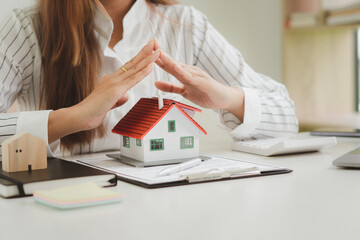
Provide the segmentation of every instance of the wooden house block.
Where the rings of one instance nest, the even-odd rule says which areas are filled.
[[[8,139],[2,143],[2,167],[3,171],[10,172],[16,172],[43,169],[47,169],[47,149],[45,141],[37,137],[27,133],[18,133]]]

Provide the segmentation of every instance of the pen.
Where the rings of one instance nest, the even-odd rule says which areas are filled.
[[[160,176],[164,176],[169,175],[185,170],[196,166],[200,164],[202,160],[200,159],[202,158],[194,158],[194,159],[181,163],[175,166],[172,166],[168,168],[162,170],[157,174]]]
[[[261,173],[258,167],[251,167],[249,168],[237,168],[225,170],[220,168],[216,168],[208,170],[203,172],[190,174],[186,176],[187,179],[190,183],[193,182],[209,181],[214,180],[228,178],[234,178],[242,176],[258,175],[262,174]]]

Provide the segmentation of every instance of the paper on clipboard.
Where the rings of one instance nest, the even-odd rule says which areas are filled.
[[[220,169],[224,172],[230,172],[235,169],[240,170],[242,175],[259,175],[263,172],[286,170],[286,168],[277,167],[268,165],[254,163],[212,155],[202,154],[202,156],[210,157],[210,159],[203,162],[198,166],[167,176],[159,176],[158,173],[169,166],[161,166],[138,168],[125,164],[118,160],[109,158],[108,157],[93,159],[79,160],[79,162],[95,167],[112,172],[124,179],[132,180],[138,182],[148,185],[164,184],[187,180],[190,182],[206,181],[206,175],[204,179],[197,179],[194,181],[189,181],[188,176],[198,176],[198,174],[206,173],[210,170],[216,169]],[[249,169],[249,171],[241,171],[241,169]]]

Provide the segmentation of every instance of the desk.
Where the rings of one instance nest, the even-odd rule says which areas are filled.
[[[332,166],[332,160],[360,144],[360,139],[341,139],[336,146],[320,153],[312,153],[269,158],[229,151],[229,146],[224,144],[209,146],[201,149],[208,152],[246,160],[283,166],[293,169],[293,173],[289,174],[183,186],[149,190],[122,182],[113,190],[123,193],[124,198],[123,203],[66,211],[60,211],[37,204],[30,198],[8,200],[0,199],[0,239],[109,239],[147,239],[185,240],[190,239],[282,239],[286,240],[321,239],[359,239],[360,207],[360,171],[338,169]]]

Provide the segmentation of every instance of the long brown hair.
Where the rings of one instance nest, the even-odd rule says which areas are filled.
[[[39,0],[38,5],[40,24],[40,45],[42,53],[42,73],[41,106],[45,109],[51,109],[55,110],[66,107],[72,106],[80,102],[92,92],[98,80],[101,69],[101,55],[99,49],[99,45],[94,33],[94,7],[97,6],[102,10],[102,6],[99,0]],[[102,125],[97,129],[74,133],[61,139],[61,145],[67,149],[71,149],[76,144],[89,144],[93,140],[95,136],[103,137],[106,133]],[[157,4],[170,5],[178,2],[174,0],[147,0],[148,4]]]

